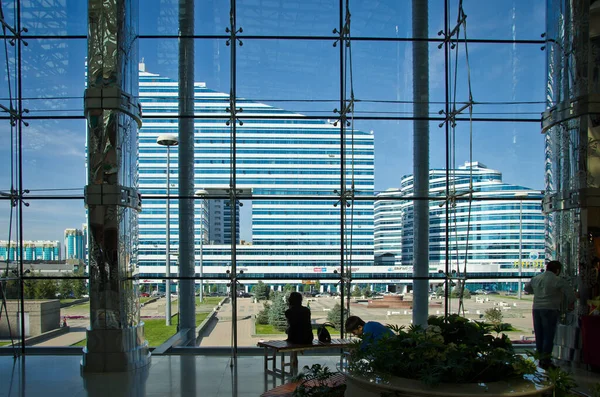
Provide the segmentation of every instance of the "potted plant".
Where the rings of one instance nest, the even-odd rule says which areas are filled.
[[[482,394],[489,396],[502,395],[537,396],[552,388],[536,381],[535,375],[537,370],[535,363],[522,355],[516,354],[508,337],[502,333],[504,325],[500,324],[495,326],[481,322],[472,322],[456,314],[446,318],[433,316],[429,318],[427,327],[416,326],[404,327],[388,326],[396,334],[365,346],[358,344],[352,351],[347,370],[347,387],[346,397],[355,396],[365,397],[386,395],[399,396],[464,396]]]
[[[292,395],[294,397],[344,397],[344,393],[346,386],[343,381],[343,376],[337,372],[331,372],[328,367],[315,364],[310,367],[305,366],[303,371],[292,380],[299,383]]]

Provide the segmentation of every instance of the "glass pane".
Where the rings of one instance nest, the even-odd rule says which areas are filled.
[[[238,26],[243,28],[243,34],[276,36],[287,35],[299,35],[322,36],[332,35],[332,30],[339,25],[339,2],[335,0],[315,0],[307,2],[271,2],[267,1],[249,2],[238,2],[236,9]]]
[[[23,128],[23,179],[24,187],[29,190],[31,195],[82,195],[84,186],[86,182],[86,120],[58,120],[54,119],[46,120],[31,120],[28,127]],[[57,162],[57,154],[60,160]]]
[[[496,1],[490,4],[476,0],[463,0],[463,6],[464,12],[467,16],[467,38],[472,39],[530,40],[541,40],[541,34],[545,31],[546,2],[542,0],[522,1]],[[451,0],[450,5],[450,28],[453,29],[456,24],[458,9],[458,0]],[[460,37],[463,38],[463,32]]]
[[[76,229],[82,231],[86,222],[86,212],[83,200],[81,197],[71,200],[50,200],[36,199],[34,195],[29,199],[25,198],[25,201],[29,206],[24,207],[23,216],[24,232],[23,237],[25,241],[38,241],[47,242],[51,245],[43,245],[43,248],[35,246],[31,254],[34,256],[24,259],[39,260],[65,260],[66,256],[64,244],[66,244],[65,235],[67,229]],[[77,254],[79,260],[84,258],[79,258],[82,254]]]
[[[143,0],[140,4],[139,27],[140,35],[178,35],[179,27],[179,0]],[[194,17],[195,35],[226,35],[225,29],[229,24],[229,17],[230,3],[217,0],[209,0],[207,1],[195,2],[194,13]]]
[[[46,40],[28,40],[28,46],[24,47],[22,79],[24,105],[32,116],[81,116],[83,112],[83,96],[85,88],[87,44],[86,40],[80,39],[44,39]]]
[[[170,117],[178,112],[177,97],[179,75],[178,54],[178,39],[140,39],[140,93],[143,110],[144,122],[154,122],[158,113],[168,112]],[[196,59],[194,66],[194,73],[197,91],[204,94],[197,97],[197,116],[209,116],[215,113],[215,103],[206,102],[220,102],[219,109],[222,113],[228,105],[229,86],[230,82],[229,74],[229,51],[225,51],[225,40],[199,39],[194,42]],[[221,95],[227,100],[213,98]]]
[[[538,51],[536,45],[522,44],[518,45],[502,44],[468,44],[470,69],[467,65],[464,45],[457,46],[457,50],[453,51],[451,59],[451,88],[450,100],[457,102],[456,109],[460,108],[462,104],[468,102],[469,74],[473,99],[476,103],[473,109],[473,115],[477,118],[503,118],[532,119],[539,120],[545,106],[544,98],[545,76],[540,70],[544,70],[545,56],[542,51]],[[468,118],[468,109],[458,117]],[[458,52],[458,65],[454,62]]]
[[[310,115],[335,118],[334,108],[339,108],[339,49],[332,46],[331,42],[299,40],[290,41],[276,40],[258,40],[246,39],[243,46],[237,51],[237,93],[239,97],[275,107],[276,108],[252,109],[248,104],[240,116],[243,121],[245,115],[260,113],[282,116],[294,111],[295,116]],[[243,102],[238,105],[244,107]]]
[[[491,168],[502,173],[504,182],[532,189],[544,190],[544,136],[540,132],[540,127],[538,123],[528,123],[506,122],[499,123],[485,122],[474,122],[471,127],[468,122],[462,122],[457,124],[456,135],[456,163],[451,165],[461,166],[469,160],[470,132],[472,127],[473,161],[479,161]]]
[[[205,84],[206,89],[229,93],[229,65],[230,53],[228,48],[225,44],[225,40],[207,39],[198,39],[194,41],[196,61],[194,65],[195,82]],[[178,39],[140,39],[140,59],[146,72],[153,75],[154,81],[159,83],[166,79],[177,82],[179,65],[178,63],[179,43]]]
[[[413,36],[412,27],[412,2],[409,0],[387,0],[375,2],[362,2],[358,1],[350,2],[351,22],[351,36],[356,37],[409,38]],[[444,1],[440,0],[428,0],[429,16],[428,20],[429,28],[428,36],[431,38],[439,38],[438,33],[444,26]]]
[[[413,116],[413,85],[412,44],[407,42],[395,42],[355,41],[352,45],[352,73],[347,72],[347,99],[353,90],[356,101],[354,116],[362,116],[388,118],[409,118]],[[444,108],[443,104],[445,99],[444,61],[443,50],[438,49],[437,44],[430,44],[429,49],[429,117],[439,117],[438,111]]]
[[[88,22],[87,7],[88,3],[84,1],[62,0],[64,1],[48,1],[44,2],[34,1],[20,1],[21,15],[21,25],[28,30],[25,34],[39,36],[43,35],[48,36],[87,35],[87,20]],[[5,15],[14,13],[14,5],[8,4],[8,10],[3,11]]]

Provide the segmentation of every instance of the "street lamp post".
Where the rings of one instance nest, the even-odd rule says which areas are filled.
[[[204,202],[201,211],[201,217],[200,240],[200,252],[199,265],[200,273],[199,271],[200,277],[200,283],[199,300],[201,304],[203,301],[203,250],[204,228]],[[195,195],[199,197],[204,198],[209,192],[204,189],[200,189],[195,192]]]
[[[166,300],[165,315],[165,321],[167,326],[171,326],[171,304],[170,281],[170,146],[177,146],[179,142],[177,136],[170,134],[162,134],[157,139],[157,144],[167,147],[167,173],[166,182],[167,186],[166,209],[166,266],[165,274],[166,278],[166,289],[165,296]]]
[[[520,197],[519,225],[519,269],[518,292],[518,299],[522,299],[522,251],[523,243],[522,245],[523,231],[523,198],[528,196],[528,192],[519,192],[515,193],[515,197]]]

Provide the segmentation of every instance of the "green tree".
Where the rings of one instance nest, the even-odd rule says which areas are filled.
[[[24,277],[23,284],[24,288],[23,289],[24,298],[27,299],[36,299],[36,294],[37,282],[28,278],[29,277]]]
[[[263,309],[257,314],[256,321],[257,324],[267,324],[269,323],[269,319],[270,305],[268,302],[263,302]]]
[[[342,312],[340,303],[336,303],[332,309],[329,312],[327,316],[327,320],[328,322],[332,322],[338,330],[342,328],[341,327],[342,321],[346,322],[345,321],[348,317],[348,312],[344,310],[344,317],[342,320]]]
[[[213,293],[217,292],[217,285],[215,284],[210,284],[210,293]]]
[[[48,279],[39,279],[41,280],[36,280],[35,285],[35,296],[34,294],[35,299],[55,299],[58,290],[58,286],[56,280]]]
[[[321,284],[319,280],[316,280],[314,286],[315,286],[315,290],[316,292],[320,292],[321,290]]]
[[[58,284],[58,293],[60,293],[60,298],[63,299],[69,298],[72,293],[74,294],[74,282],[78,280],[68,279],[61,279]],[[71,274],[66,275],[71,277]]]
[[[287,326],[287,320],[285,316],[285,312],[288,308],[287,302],[287,298],[289,294],[280,292],[276,292],[273,297],[271,306],[269,310],[269,323],[275,328],[281,331],[285,330]]]
[[[2,282],[2,286],[7,299],[19,299],[19,291],[20,285],[18,280],[8,280],[10,281]],[[14,277],[14,273],[5,271],[1,274],[3,278]]]
[[[73,291],[75,298],[80,298],[84,295],[88,294],[88,287],[86,283],[87,279],[76,279],[78,280],[73,280]],[[85,276],[85,271],[83,267],[81,267],[75,272],[75,276]]]
[[[267,300],[269,297],[269,287],[261,281],[258,281],[257,285],[253,288],[254,295],[257,300]]]
[[[358,285],[355,285],[351,295],[354,297],[358,297],[362,296],[362,292]]]
[[[368,284],[362,291],[362,295],[368,298],[369,297],[371,297],[372,293]]]
[[[290,284],[286,284],[283,288],[283,291],[287,293],[287,292],[291,292],[295,291],[295,287],[294,286]]]

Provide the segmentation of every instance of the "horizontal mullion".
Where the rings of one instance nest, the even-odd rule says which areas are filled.
[[[287,201],[300,200],[323,201],[336,201],[340,200],[340,196],[322,196],[316,195],[312,196],[306,195],[252,195],[254,196],[237,197],[238,201],[250,200],[255,201]],[[356,196],[352,199],[346,199],[347,202],[356,201],[442,201],[451,196],[396,196],[392,197],[368,195],[370,196]],[[458,197],[453,197],[453,200],[466,202],[471,201],[534,201],[539,202],[540,198],[535,198],[508,196],[476,196],[471,199],[468,197],[460,196]],[[23,197],[23,201],[34,200],[83,200],[85,195],[32,195]],[[229,195],[212,195],[203,197],[193,196],[183,196],[170,194],[170,200],[185,199],[229,199]],[[142,199],[166,199],[166,194],[164,195],[142,195]],[[10,197],[0,197],[0,200],[10,200]]]

